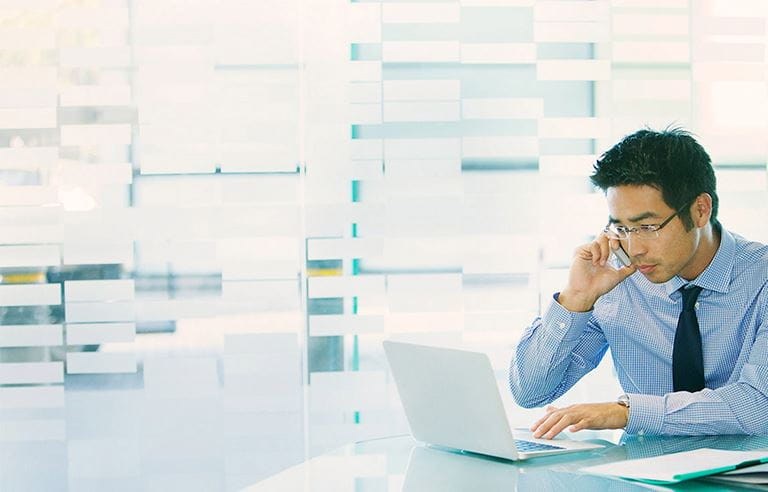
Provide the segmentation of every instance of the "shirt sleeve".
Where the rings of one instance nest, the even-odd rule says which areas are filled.
[[[526,408],[542,406],[560,397],[582,377],[597,366],[607,350],[608,345],[592,311],[584,313],[570,312],[557,302],[556,294],[543,318],[538,318],[527,328],[517,346],[510,365],[509,384],[513,396],[517,403]]]
[[[630,408],[629,419],[626,431],[633,434],[698,435],[723,434],[748,434],[755,435],[768,434],[768,321],[764,321],[758,330],[747,361],[742,368],[737,381],[716,389],[705,389],[696,393],[684,392],[675,392],[660,396],[639,394],[629,394]]]

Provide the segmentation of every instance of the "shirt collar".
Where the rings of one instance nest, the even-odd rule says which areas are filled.
[[[725,229],[721,227],[721,237],[720,244],[716,253],[709,265],[697,278],[689,283],[699,286],[706,290],[710,290],[722,293],[728,292],[731,279],[731,275],[735,260],[736,252],[734,237]],[[666,293],[670,296],[688,282],[677,275],[664,284]]]

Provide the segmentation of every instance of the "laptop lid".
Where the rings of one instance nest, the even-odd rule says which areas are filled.
[[[401,342],[385,341],[383,345],[414,438],[422,442],[511,459],[518,459],[516,448],[490,362],[486,354],[461,350],[433,347]]]

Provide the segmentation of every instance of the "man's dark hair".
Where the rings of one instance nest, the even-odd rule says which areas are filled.
[[[659,189],[666,204],[674,210],[682,210],[679,215],[687,231],[694,226],[689,207],[701,193],[708,193],[712,199],[712,210],[710,222],[716,228],[721,227],[717,219],[718,205],[718,197],[716,191],[716,180],[710,157],[704,149],[687,131],[677,128],[671,128],[659,132],[648,129],[640,130],[623,138],[620,142],[603,154],[594,166],[594,173],[590,178],[593,184],[605,191],[611,187],[626,185],[646,185]]]

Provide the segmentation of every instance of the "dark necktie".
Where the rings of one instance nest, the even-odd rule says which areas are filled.
[[[673,372],[673,383],[674,391],[681,391],[696,392],[705,388],[701,335],[695,309],[696,301],[702,288],[697,286],[693,286],[689,288],[684,287],[680,289],[683,299],[683,308],[679,318],[674,340],[672,368]]]

